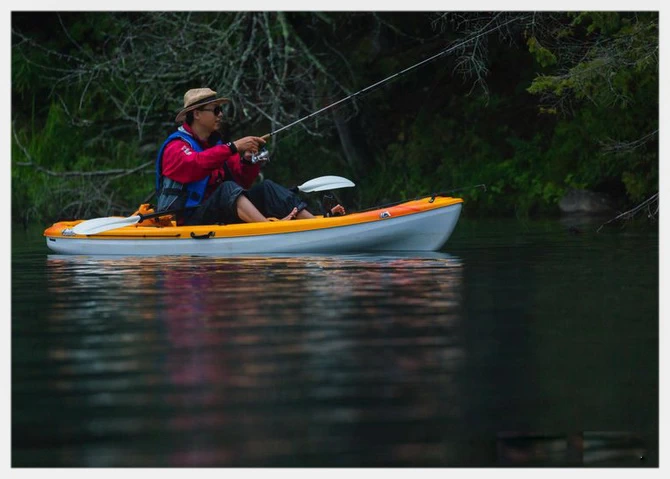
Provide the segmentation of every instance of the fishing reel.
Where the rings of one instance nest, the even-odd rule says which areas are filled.
[[[269,152],[264,145],[257,153],[252,154],[251,160],[250,160],[252,164],[260,163],[261,166],[264,165],[270,161],[270,156]]]

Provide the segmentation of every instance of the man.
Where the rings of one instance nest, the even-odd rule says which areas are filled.
[[[182,124],[178,130],[169,136],[158,152],[156,163],[157,211],[186,208],[182,213],[177,213],[177,224],[184,225],[251,222],[268,221],[267,217],[279,218],[283,220],[313,218],[312,214],[306,210],[307,204],[296,194],[284,187],[268,180],[251,187],[260,172],[260,165],[251,163],[251,157],[265,142],[262,138],[253,136],[243,137],[233,142],[223,143],[219,131],[222,119],[222,104],[228,102],[208,87],[188,90],[184,96],[184,106],[174,120]],[[344,209],[338,204],[332,212],[344,213]]]

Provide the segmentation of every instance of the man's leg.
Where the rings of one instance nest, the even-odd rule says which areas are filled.
[[[314,215],[310,213],[307,209],[303,209],[296,215],[296,219],[311,219],[315,217]],[[338,204],[331,209],[331,214],[336,215],[343,215],[347,212],[342,206]]]
[[[236,183],[232,181],[225,181],[197,208],[185,219],[184,224],[189,225],[216,224],[222,223],[227,224],[246,222],[268,221],[254,206],[245,195],[244,189]]]
[[[241,220],[248,223],[253,222],[259,222],[268,221],[268,219],[264,216],[261,213],[245,195],[242,194],[237,197],[236,204],[236,211],[239,218]]]
[[[192,212],[190,216],[186,217],[184,223],[186,225],[219,224],[234,224],[244,222],[260,222],[269,221],[254,205],[246,195],[248,194],[245,190],[236,183],[232,181],[224,181],[203,204]],[[280,218],[286,220],[293,219],[298,212],[295,208]]]
[[[307,203],[294,193],[288,189],[270,180],[266,180],[252,187],[248,192],[249,199],[264,216],[271,217],[291,219],[287,217],[292,216],[293,209],[295,211],[294,217],[301,218],[313,217],[307,210],[306,212]]]

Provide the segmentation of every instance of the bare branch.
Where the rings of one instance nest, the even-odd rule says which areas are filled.
[[[603,143],[605,146],[603,151],[607,153],[617,153],[630,152],[635,150],[643,146],[650,141],[654,137],[658,134],[659,130],[658,129],[636,140],[630,141],[616,141],[610,138],[607,143]]]
[[[646,209],[648,218],[656,219],[659,209],[659,202],[658,204],[659,193],[656,193],[645,201],[633,208],[620,214],[614,218],[600,226],[597,231],[598,233],[605,226],[620,219],[630,220],[641,211]]]

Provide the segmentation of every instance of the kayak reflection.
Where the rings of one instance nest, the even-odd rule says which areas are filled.
[[[55,301],[48,327],[53,331],[65,328],[80,340],[52,345],[51,354],[61,365],[57,380],[61,387],[87,392],[78,422],[105,438],[122,432],[132,436],[160,435],[163,439],[135,458],[135,465],[202,466],[242,465],[331,464],[339,460],[327,451],[339,451],[342,458],[387,464],[444,462],[446,451],[436,452],[435,446],[417,447],[427,428],[435,433],[451,421],[459,421],[465,407],[456,376],[466,359],[460,327],[463,264],[459,258],[439,252],[416,255],[293,256],[220,258],[216,257],[112,257],[48,256],[49,292]],[[374,455],[370,450],[389,427],[396,431]],[[117,413],[103,415],[103,404]],[[109,445],[123,451],[123,444]]]

